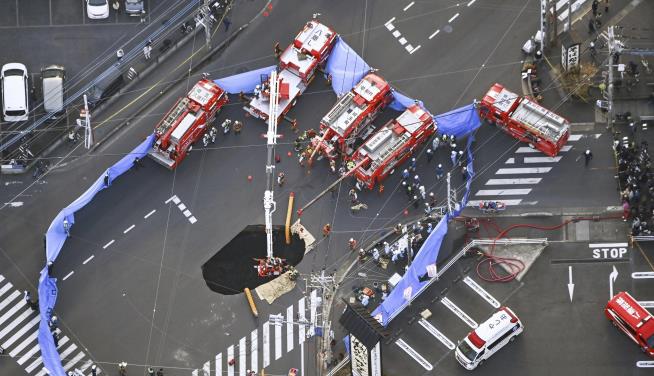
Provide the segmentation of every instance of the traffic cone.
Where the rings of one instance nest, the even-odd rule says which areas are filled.
[[[253,179],[252,175],[248,175],[247,179],[250,183]]]

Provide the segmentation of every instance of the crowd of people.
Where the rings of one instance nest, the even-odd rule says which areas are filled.
[[[654,230],[654,206],[651,201],[654,196],[654,173],[651,168],[651,164],[647,142],[643,141],[639,144],[625,137],[624,141],[614,140],[614,148],[618,162],[618,176],[620,187],[624,187],[621,194],[624,221],[631,220],[631,235],[651,235]]]

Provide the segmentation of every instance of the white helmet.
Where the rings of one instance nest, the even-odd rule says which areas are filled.
[[[417,160],[414,158],[412,158],[412,162],[415,162]]]
[[[404,171],[404,173],[408,173],[408,169],[404,169],[403,173]]]
[[[439,163],[438,168],[442,168],[442,164],[440,164]]]
[[[463,154],[463,151],[459,151],[458,154],[461,155]]]
[[[590,154],[590,150],[588,148],[585,152],[586,155],[589,155]]]

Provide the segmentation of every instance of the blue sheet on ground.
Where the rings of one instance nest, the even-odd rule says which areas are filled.
[[[269,76],[271,72],[278,67],[274,65],[230,76],[214,80],[214,82],[229,94],[237,94],[241,92],[248,93],[252,93],[257,85],[261,84],[261,79],[262,75]]]
[[[396,90],[393,90],[392,95],[393,93],[393,100],[389,106],[392,109],[398,111],[404,111],[408,107],[415,103],[419,103],[420,107],[424,108],[424,102],[410,98]]]
[[[359,82],[370,70],[370,66],[339,36],[326,64],[325,70],[332,78],[332,87],[336,95],[340,97],[343,93],[347,92]]]
[[[154,135],[150,135],[138,146],[105,171],[87,190],[74,201],[59,212],[51,223],[46,234],[46,260],[54,262],[61,251],[67,237],[67,233],[63,223],[65,219],[70,227],[74,224],[74,214],[92,201],[96,194],[109,186],[118,177],[133,167],[136,158],[143,158],[151,147],[154,141]],[[52,312],[55,306],[58,292],[56,284],[56,279],[49,276],[47,264],[41,272],[38,288],[40,319],[38,339],[44,366],[52,376],[66,376],[66,372],[62,366],[60,358],[48,325]],[[106,179],[109,185],[104,184]]]
[[[440,134],[453,135],[457,137],[462,137],[474,131],[480,126],[481,122],[474,104],[470,104],[453,110],[446,113],[434,116],[434,119],[437,123],[438,129]]]

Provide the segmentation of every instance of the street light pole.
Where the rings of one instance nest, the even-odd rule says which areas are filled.
[[[614,86],[613,71],[613,55],[615,52],[615,48],[614,44],[615,42],[614,27],[610,26],[607,31],[608,37],[608,49],[609,53],[608,60],[608,89],[606,94],[607,96],[606,98],[608,103],[607,114],[607,128],[612,130],[613,116],[613,90]]]

